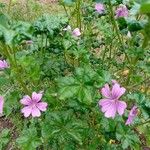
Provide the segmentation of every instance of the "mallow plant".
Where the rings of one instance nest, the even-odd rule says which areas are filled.
[[[117,150],[128,149],[139,150],[148,148],[149,144],[150,108],[150,40],[150,3],[146,0],[142,2],[137,0],[128,1],[116,0],[117,1],[105,0],[95,2],[78,0],[74,1],[70,0],[62,0],[58,3],[64,8],[64,13],[54,15],[48,14],[44,14],[32,22],[26,22],[13,20],[6,14],[0,13],[0,51],[1,55],[0,66],[0,116],[11,121],[18,136],[13,140],[12,148],[23,150],[34,150],[38,149],[43,150],[77,150],[75,149],[104,150],[114,149]],[[1,142],[0,149],[7,148],[7,144],[12,142],[8,137],[6,142]],[[10,128],[9,131],[14,130]]]

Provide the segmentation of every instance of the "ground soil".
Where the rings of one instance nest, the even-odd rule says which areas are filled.
[[[6,119],[5,117],[0,117],[0,133],[3,129],[7,129],[5,128],[10,129],[10,137],[11,137],[9,142],[5,150],[16,150],[16,148],[14,148],[14,143],[16,139],[18,136],[16,129],[16,128],[13,124],[10,119]]]

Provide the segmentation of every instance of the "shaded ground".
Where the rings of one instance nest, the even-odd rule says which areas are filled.
[[[5,129],[9,129],[10,131],[10,140],[8,144],[7,145],[5,150],[16,150],[18,149],[14,148],[14,143],[16,139],[18,136],[16,130],[16,128],[10,120],[3,117],[0,117],[0,134],[2,130]]]

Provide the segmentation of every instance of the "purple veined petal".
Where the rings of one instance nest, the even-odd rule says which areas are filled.
[[[30,96],[27,95],[23,97],[24,98],[20,100],[20,103],[24,105],[30,105],[32,100],[31,100]]]
[[[46,111],[48,104],[45,102],[40,102],[35,106],[37,106],[39,110],[44,111]]]
[[[115,102],[112,102],[111,105],[110,105],[105,113],[105,117],[110,118],[110,117],[113,118],[115,117],[117,109],[116,110],[116,106]]]
[[[111,105],[112,101],[108,99],[103,99],[99,101],[99,106],[101,106],[101,111],[104,112],[108,110],[110,105]]]
[[[100,99],[99,104],[101,106],[105,105],[109,103],[110,103],[111,100],[109,99]]]
[[[32,112],[31,113],[33,117],[40,117],[41,115],[41,114],[40,110],[36,107],[34,107],[33,109],[32,107]]]
[[[118,111],[119,115],[123,115],[125,111],[126,107],[127,109],[127,104],[123,101],[119,101],[118,99],[117,106],[117,113]]]
[[[137,106],[133,106],[131,110],[130,111],[129,115],[132,116],[136,116],[138,112],[137,110]]]
[[[133,116],[129,116],[125,124],[126,125],[131,125],[133,121],[134,117]]]
[[[103,99],[99,101],[99,105],[101,106],[101,111],[104,112],[105,112],[105,117],[110,118],[110,117],[114,118],[116,113],[116,107],[117,107],[115,103],[115,100],[105,99]]]
[[[125,93],[126,89],[122,87],[119,87],[121,86],[117,83],[115,83],[112,88],[112,98],[114,99],[118,99]]]
[[[0,96],[0,114],[3,114],[3,112],[4,100],[2,96]]]
[[[132,123],[134,119],[137,115],[138,113],[137,106],[133,106],[131,110],[130,111],[129,116],[128,114],[128,118],[125,124],[128,125],[132,124]]]
[[[110,88],[108,84],[104,84],[106,85],[101,89],[101,93],[104,97],[109,98],[111,97],[111,93]]]
[[[25,115],[23,116],[27,118],[28,117],[29,117],[32,111],[32,107],[31,106],[27,106],[25,107],[20,111]]]
[[[43,95],[44,94],[40,93],[33,92],[32,95],[32,100],[37,101],[35,102],[39,102],[41,99]]]

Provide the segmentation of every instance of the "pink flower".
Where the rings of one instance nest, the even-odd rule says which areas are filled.
[[[41,112],[39,111],[46,111],[47,107],[47,103],[45,102],[41,102],[41,100],[43,93],[39,93],[33,92],[32,95],[32,99],[31,97],[27,95],[23,97],[24,98],[20,100],[20,103],[26,106],[20,111],[24,114],[25,117],[30,117],[28,116],[32,115],[32,117],[37,117],[41,116]]]
[[[2,96],[0,96],[0,114],[3,114],[3,110],[4,100]]]
[[[4,60],[0,60],[0,69],[2,70],[6,68],[9,68],[8,63]]]
[[[79,37],[81,34],[80,29],[79,28],[75,28],[72,33],[75,37]]]
[[[105,84],[105,85],[101,90],[102,95],[106,98],[100,100],[99,102],[99,106],[101,106],[101,111],[105,113],[105,117],[109,118],[112,117],[113,119],[118,111],[119,115],[123,115],[124,112],[127,106],[125,102],[119,100],[121,96],[125,93],[126,89],[122,87],[117,83],[116,83],[112,85],[112,90],[110,90],[110,88],[108,84]]]
[[[124,5],[120,5],[115,12],[116,14],[116,18],[123,17],[127,17],[129,13],[127,7]]]
[[[134,119],[137,115],[138,112],[137,107],[137,106],[133,106],[131,110],[130,109],[130,114],[129,112],[128,118],[125,124],[128,125],[132,124],[132,123]]]
[[[103,4],[99,3],[96,3],[95,5],[95,9],[98,13],[102,14],[103,13],[105,9]]]
[[[32,40],[28,40],[25,42],[28,46],[29,45],[33,44],[33,41]]]

